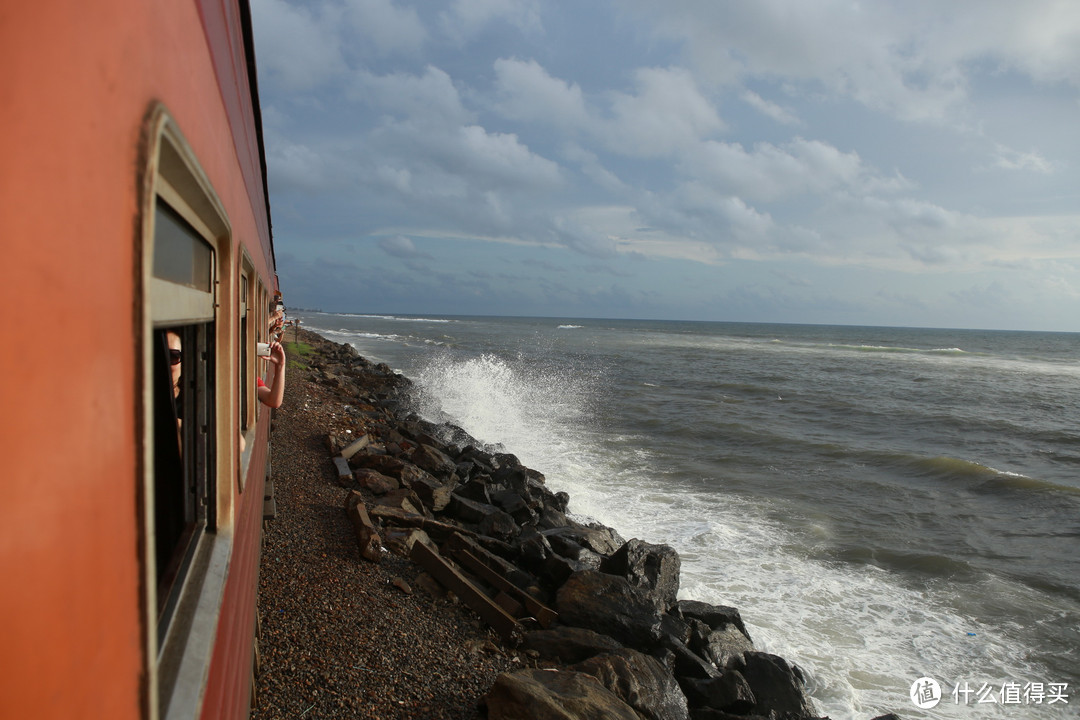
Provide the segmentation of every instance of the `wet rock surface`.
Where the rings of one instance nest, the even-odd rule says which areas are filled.
[[[436,424],[409,413],[411,382],[383,365],[373,365],[350,348],[301,330],[298,338],[313,348],[290,373],[285,405],[275,418],[272,439],[278,514],[265,535],[260,594],[262,664],[254,718],[303,717],[451,718],[640,718],[771,717],[792,720],[815,717],[801,670],[780,657],[756,651],[736,608],[677,599],[680,563],[675,549],[622,537],[614,528],[572,520],[572,497],[549,490],[545,477],[499,447],[488,446],[449,423]],[[329,456],[359,445],[342,475]],[[471,577],[476,584],[447,590],[448,575]],[[502,627],[496,634],[475,613]],[[431,564],[431,576],[409,559]]]

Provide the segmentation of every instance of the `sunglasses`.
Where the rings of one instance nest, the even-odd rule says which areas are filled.
[[[169,349],[170,359],[170,365],[173,366],[180,364],[182,360],[182,351],[178,349]]]

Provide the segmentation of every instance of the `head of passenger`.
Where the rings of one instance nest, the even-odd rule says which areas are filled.
[[[182,368],[182,342],[179,334],[168,330],[167,335],[167,340],[169,349],[171,372],[173,387],[174,397],[178,396],[180,392],[180,380]]]

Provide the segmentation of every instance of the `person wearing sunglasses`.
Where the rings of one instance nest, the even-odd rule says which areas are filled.
[[[169,351],[169,358],[172,380],[174,397],[178,397],[180,392],[180,380],[182,369],[182,342],[179,334],[169,330],[166,334]]]

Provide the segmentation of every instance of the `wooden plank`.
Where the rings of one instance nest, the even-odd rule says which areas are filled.
[[[345,486],[351,485],[354,479],[353,472],[345,458],[338,456],[332,458],[338,473],[338,481],[340,485]]]
[[[507,580],[501,575],[489,567],[469,551],[463,548],[457,548],[452,551],[452,557],[459,562],[466,569],[474,574],[480,579],[500,591],[506,593],[526,608],[542,627],[547,628],[558,618],[557,613],[539,602],[528,593]]]
[[[347,460],[357,453],[360,450],[366,447],[370,444],[370,438],[366,433],[341,451],[340,456]]]
[[[441,584],[460,598],[497,632],[505,642],[521,635],[524,629],[516,620],[480,590],[456,568],[434,550],[423,543],[417,542],[413,546],[410,556],[411,560],[422,567]]]

